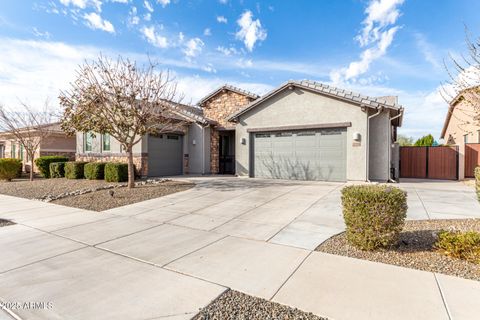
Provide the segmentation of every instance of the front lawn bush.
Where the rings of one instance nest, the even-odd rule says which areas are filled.
[[[476,167],[475,170],[475,177],[476,183],[475,181],[477,195],[479,202],[480,200],[480,167]]]
[[[22,168],[22,164],[21,160],[17,159],[9,158],[2,158],[4,159],[0,159],[0,180],[5,180],[10,181],[14,178],[16,178],[20,176]]]
[[[473,231],[465,232],[441,230],[438,235],[438,239],[435,244],[435,247],[443,254],[452,257],[468,261],[473,263],[480,264],[480,233]]]
[[[65,162],[69,161],[69,158],[65,156],[43,156],[36,159],[35,158],[35,163],[41,175],[45,178],[50,178],[50,163],[57,162]]]
[[[90,162],[92,163],[87,163],[84,168],[84,174],[86,179],[93,180],[100,180],[104,179],[105,165],[107,164],[100,162]]]
[[[128,164],[124,163],[107,163],[105,166],[105,181],[110,182],[124,182],[128,181]]]
[[[343,213],[346,226],[346,236],[349,243],[358,248],[364,250],[373,250],[388,247],[395,244],[404,225],[407,210],[406,193],[398,188],[385,185],[359,185],[355,186],[348,186],[342,189],[342,197]]]
[[[65,163],[67,162],[52,162],[54,163],[50,163],[50,177],[53,178],[63,178],[65,175]]]
[[[65,178],[70,179],[83,179],[84,177],[84,167],[87,162],[75,162],[71,161],[73,162],[66,162],[65,165]]]

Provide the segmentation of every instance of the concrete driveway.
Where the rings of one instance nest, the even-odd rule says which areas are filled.
[[[228,288],[275,301],[336,319],[403,319],[422,314],[424,319],[467,319],[479,311],[480,283],[436,274],[321,253],[311,251],[321,242],[344,229],[340,203],[341,183],[303,182],[226,178],[189,178],[197,183],[196,187],[187,191],[99,213],[0,195],[0,217],[14,220],[18,225],[0,228],[0,299],[5,302],[52,302],[51,308],[11,310],[18,316],[27,319],[164,319],[188,319]],[[480,216],[480,207],[471,188],[456,182],[430,182],[408,181],[398,185],[409,192],[409,219],[448,218]]]

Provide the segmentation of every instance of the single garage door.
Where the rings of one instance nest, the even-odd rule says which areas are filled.
[[[304,131],[293,131],[271,132],[253,133],[253,171],[255,177],[282,179],[309,180],[338,181],[346,181],[346,128],[340,128],[338,129],[324,129]]]
[[[183,138],[181,135],[173,134],[164,134],[157,136],[148,136],[148,176],[157,176],[178,175],[183,173]]]

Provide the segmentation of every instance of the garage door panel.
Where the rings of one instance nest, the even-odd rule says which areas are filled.
[[[329,129],[327,130],[267,133],[255,134],[253,147],[254,159],[254,176],[259,177],[285,179],[342,181],[346,180],[346,129]]]
[[[158,176],[179,175],[183,173],[183,136],[174,134],[164,134],[157,136],[149,136],[148,141],[148,176]]]

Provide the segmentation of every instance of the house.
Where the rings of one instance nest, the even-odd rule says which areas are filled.
[[[76,143],[76,139],[67,135],[61,128],[59,123],[51,123],[42,127],[42,130],[47,129],[49,133],[47,137],[43,139],[35,153],[35,159],[41,156],[58,155],[63,155],[68,157],[72,160],[75,160]],[[14,158],[22,160],[24,171],[29,172],[30,170],[30,160],[24,147],[11,132],[5,131],[7,132],[0,132],[0,158]],[[35,137],[35,132],[40,130],[39,129],[33,129],[29,129],[28,137]],[[38,172],[38,170],[34,164],[34,172]]]
[[[478,101],[478,86],[467,90],[463,90],[456,95],[449,104],[448,110],[440,137],[449,145],[456,145],[458,150],[457,165],[458,179],[461,180],[468,178],[474,177],[474,171],[477,166],[480,166],[480,121],[479,106],[471,102]]]
[[[480,143],[480,119],[478,119],[479,110],[477,105],[476,111],[474,105],[470,102],[470,99],[465,99],[465,94],[469,93],[465,91],[462,91],[450,102],[449,107],[441,134],[440,138],[445,140],[445,143],[451,145],[463,145],[469,143]],[[474,118],[476,114],[478,118]]]
[[[369,97],[310,81],[288,81],[263,97],[229,85],[224,85],[201,99],[196,106],[177,105],[177,112],[185,121],[185,126],[178,132],[144,137],[134,150],[135,163],[140,175],[147,176],[184,174],[236,174],[241,176],[288,179],[337,181],[355,180],[364,181],[368,180],[389,181],[398,174],[398,147],[395,143],[397,128],[402,123],[403,109],[397,102],[396,97]],[[107,136],[77,133],[77,160],[100,161],[126,161],[126,154],[122,151],[118,142]]]

